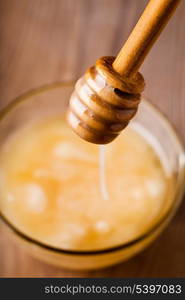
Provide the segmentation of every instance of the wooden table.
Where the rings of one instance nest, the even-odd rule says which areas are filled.
[[[0,99],[2,107],[16,96],[32,88],[43,84],[65,79],[77,78],[99,57],[105,55],[115,55],[128,35],[145,5],[148,1],[142,0],[40,0],[35,1],[19,0],[5,0],[0,2],[1,44],[0,67],[1,76],[0,85],[1,92]],[[46,265],[30,257],[22,250],[16,247],[5,235],[0,227],[0,277],[17,276],[50,276],[73,277],[161,277],[165,276],[174,277],[185,277],[185,204],[184,202],[170,226],[165,231],[149,248],[128,262],[103,270],[91,272],[79,273],[63,270]],[[165,113],[173,123],[185,142],[185,16],[185,1],[182,1],[181,5],[167,27],[144,64],[142,70],[147,82],[145,95]]]

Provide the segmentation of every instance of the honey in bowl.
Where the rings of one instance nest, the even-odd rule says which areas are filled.
[[[10,137],[1,149],[0,162],[0,174],[1,210],[3,214],[17,229],[33,239],[54,247],[71,250],[96,250],[105,249],[134,240],[149,230],[169,208],[173,197],[174,183],[158,145],[148,132],[143,132],[142,128],[135,125],[128,126],[115,141],[105,146],[98,146],[84,141],[77,136],[68,126],[64,118],[58,117],[33,124],[20,129]]]

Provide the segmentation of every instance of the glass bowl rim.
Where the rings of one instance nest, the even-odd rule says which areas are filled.
[[[175,202],[174,200],[172,204],[166,213],[148,230],[142,234],[138,237],[128,242],[120,244],[119,245],[95,250],[72,250],[64,249],[48,245],[35,239],[30,237],[22,232],[18,229],[5,217],[0,210],[0,218],[7,227],[14,233],[19,237],[28,242],[46,250],[63,254],[74,255],[94,255],[110,253],[122,250],[131,247],[144,240],[155,232],[162,225],[167,221],[174,209],[181,201],[185,191],[185,185],[183,184],[185,177],[185,165],[183,165],[182,173],[178,183],[177,192],[174,196]],[[7,104],[0,112],[0,125],[2,120],[18,105],[25,101],[28,101],[32,96],[46,92],[55,89],[63,87],[68,87],[73,86],[76,80],[72,80],[68,81],[64,81],[51,83],[43,85],[27,91],[14,99]],[[155,111],[163,122],[165,122],[165,126],[169,128],[168,129],[175,140],[181,152],[185,154],[185,148],[174,127],[169,120],[166,115],[159,110],[153,103],[151,104],[145,96],[141,98],[143,103],[149,107],[149,109]]]

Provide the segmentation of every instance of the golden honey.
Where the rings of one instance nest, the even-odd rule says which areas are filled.
[[[170,206],[173,196],[173,179],[155,148],[136,126],[128,126],[115,141],[105,146],[98,146],[84,141],[77,136],[68,126],[64,118],[53,118],[24,127],[10,137],[1,149],[0,162],[0,174],[1,210],[3,214],[16,228],[30,237],[45,244],[63,249],[76,250],[93,250],[104,249],[131,241],[146,232]]]

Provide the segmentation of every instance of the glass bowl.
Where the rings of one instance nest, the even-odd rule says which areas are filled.
[[[167,119],[152,105],[147,101],[142,99],[139,109],[132,123],[147,129],[159,143],[163,153],[163,158],[167,161],[168,169],[173,175],[175,183],[175,190],[173,200],[169,208],[160,214],[160,216],[152,228],[137,238],[127,243],[101,250],[81,251],[66,250],[49,246],[35,240],[31,237],[26,235],[19,231],[3,213],[2,208],[0,211],[0,217],[5,231],[32,255],[48,263],[65,268],[80,270],[91,269],[96,269],[112,265],[128,259],[146,247],[159,235],[169,222],[178,208],[183,196],[185,184],[185,155],[184,148],[174,130]],[[69,98],[74,86],[74,82],[60,82],[41,87],[28,92],[12,101],[0,114],[0,141],[1,145],[5,142],[8,137],[22,126],[30,122],[36,122],[51,116],[57,116],[65,112],[67,107]]]

